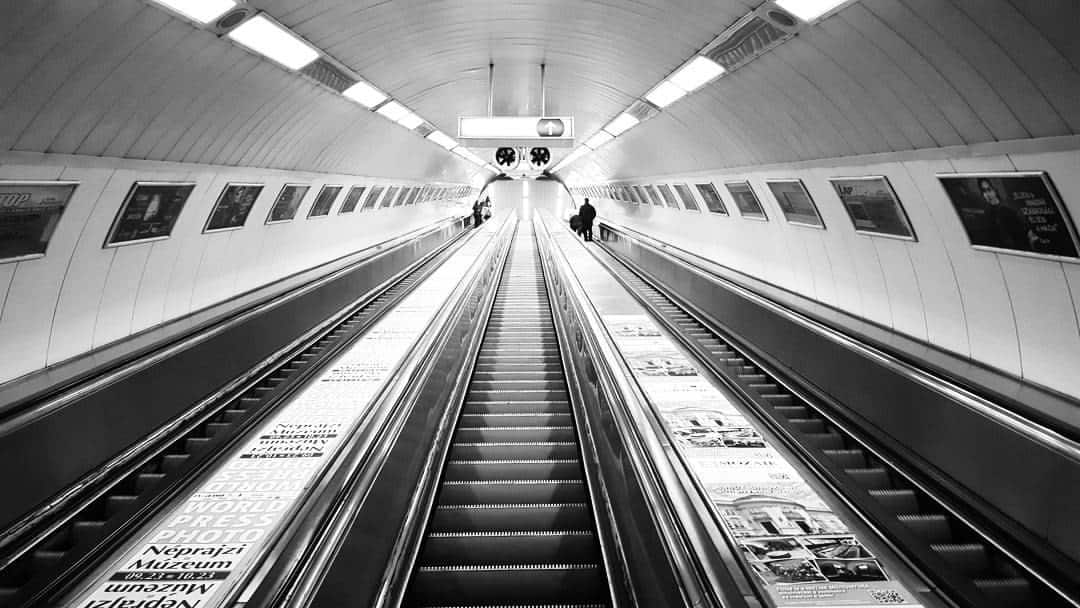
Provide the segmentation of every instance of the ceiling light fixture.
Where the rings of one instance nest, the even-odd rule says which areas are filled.
[[[846,2],[848,0],[775,0],[776,4],[785,10],[793,14],[803,21],[810,22],[818,18]]]
[[[659,108],[664,108],[685,96],[686,91],[676,86],[666,79],[645,95],[645,99]]]
[[[604,127],[604,131],[608,132],[613,136],[617,136],[621,134],[639,123],[639,119],[633,116],[628,113],[624,112],[617,117]]]
[[[397,122],[409,113],[409,110],[399,102],[391,100],[379,107],[376,112],[394,122]]]
[[[207,24],[214,21],[236,6],[236,2],[232,0],[156,0],[156,2],[170,9],[202,24]]]
[[[710,81],[724,74],[726,70],[723,66],[703,56],[699,55],[674,73],[669,79],[671,83],[689,93],[696,90]]]
[[[454,139],[440,131],[434,131],[428,135],[428,139],[448,150],[452,150],[458,146],[458,142]]]
[[[552,170],[553,172],[558,171],[577,160],[589,152],[588,148],[582,146],[577,148],[559,162]]]
[[[594,135],[584,142],[584,145],[589,148],[594,150],[607,143],[613,140],[615,137],[606,131],[602,130],[594,134]]]
[[[227,35],[239,44],[276,62],[292,70],[299,70],[319,58],[319,53],[289,30],[262,13],[244,22]]]
[[[408,112],[396,121],[399,124],[410,130],[413,130],[425,122],[420,116],[412,112]]]
[[[373,108],[387,99],[387,95],[370,84],[363,81],[359,81],[344,91],[343,95],[369,109]]]

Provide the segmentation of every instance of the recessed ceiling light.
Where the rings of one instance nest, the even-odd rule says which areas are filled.
[[[669,79],[674,85],[688,92],[692,92],[712,80],[722,75],[726,70],[723,66],[703,56],[699,55],[674,73]]]
[[[676,86],[669,81],[665,80],[658,85],[645,96],[646,100],[660,108],[666,107],[686,95],[686,91]]]
[[[614,136],[617,136],[629,129],[638,124],[639,120],[635,117],[629,114],[624,112],[617,117],[604,127],[604,130]]]
[[[614,136],[603,130],[601,130],[584,142],[587,147],[594,150],[608,142],[614,139]]]
[[[398,102],[391,100],[378,108],[376,112],[382,115],[392,121],[396,122],[409,113],[408,109]]]
[[[155,0],[160,4],[203,24],[207,24],[217,19],[230,10],[236,7],[236,2],[232,0]]]
[[[448,150],[451,150],[458,146],[457,141],[440,131],[434,131],[428,135],[428,139]]]
[[[374,107],[381,103],[387,99],[387,95],[366,82],[360,81],[350,87],[343,92],[343,95],[369,109]]]
[[[424,119],[412,112],[408,112],[396,121],[397,122],[406,128],[412,130],[424,123]]]
[[[814,20],[826,13],[846,2],[848,0],[776,0],[776,4],[804,21],[809,22]]]
[[[574,162],[589,152],[588,148],[582,146],[577,148],[559,162],[553,169],[553,171],[557,171]]]
[[[299,70],[319,58],[319,53],[285,27],[276,23],[264,15],[260,14],[248,20],[230,32],[228,36],[238,43],[281,64],[289,69]]]

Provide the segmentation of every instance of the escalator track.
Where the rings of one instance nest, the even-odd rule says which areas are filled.
[[[436,503],[427,524],[423,544],[406,592],[404,605],[412,608],[524,606],[535,608],[601,608],[611,603],[571,406],[543,274],[531,223],[521,222],[501,278],[491,314],[440,481]]]
[[[842,489],[846,499],[879,528],[956,605],[974,608],[1065,608],[1079,605],[1067,593],[1046,580],[937,497],[855,427],[827,410],[828,406],[796,394],[781,378],[716,330],[711,329],[672,297],[608,252],[593,250],[594,254],[647,309],[730,386],[743,395],[758,417],[808,462],[834,487]]]
[[[0,541],[0,608],[43,605],[66,582],[92,568],[92,564],[160,508],[189,481],[210,465],[216,455],[224,452],[270,413],[328,361],[354,341],[417,286],[457,248],[450,244],[347,315],[237,390],[212,403],[150,445],[128,466],[119,468],[90,486],[73,490],[78,496],[62,509],[56,509],[8,534]]]

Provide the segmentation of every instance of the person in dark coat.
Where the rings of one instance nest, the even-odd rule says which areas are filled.
[[[581,223],[580,233],[583,237],[585,241],[592,241],[592,225],[596,215],[596,209],[589,203],[589,199],[585,198],[583,205],[579,209],[578,213]]]
[[[484,208],[482,202],[478,199],[474,202],[473,209],[473,224],[474,228],[478,228],[481,224],[483,220],[483,210]]]

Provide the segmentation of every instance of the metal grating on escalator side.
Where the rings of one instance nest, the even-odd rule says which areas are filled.
[[[568,393],[535,240],[528,223],[521,224],[498,289],[488,325],[442,477],[437,502],[427,526],[425,541],[407,591],[405,606],[420,608],[522,606],[537,608],[601,608],[611,603],[578,445]]]
[[[974,608],[1067,608],[1076,604],[1025,569],[1009,554],[1004,552],[892,464],[881,457],[850,429],[834,422],[818,405],[802,399],[722,336],[708,328],[667,295],[606,252],[601,260],[632,293],[670,330],[683,337],[694,350],[717,365],[713,368],[755,398],[753,405],[760,407],[759,413],[803,447],[826,474],[838,480],[854,504],[885,515],[883,529],[899,530],[892,540],[920,565],[958,605]]]

